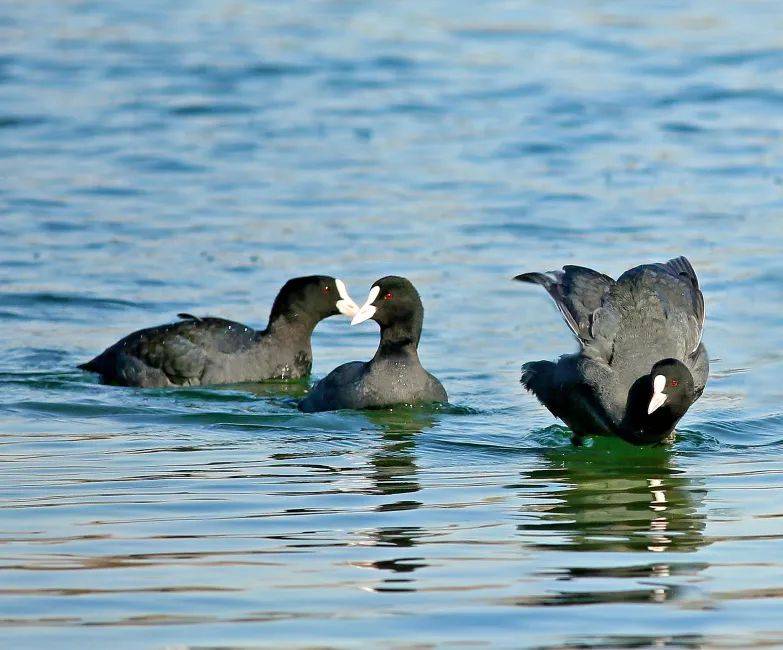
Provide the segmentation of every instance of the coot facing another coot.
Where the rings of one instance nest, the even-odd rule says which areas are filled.
[[[117,342],[95,358],[78,367],[99,374],[105,383],[143,387],[189,386],[275,380],[295,380],[309,376],[312,364],[311,335],[316,325],[325,318],[339,313],[352,318],[359,308],[350,297],[343,282],[330,276],[307,276],[288,280],[280,290],[273,304],[266,330],[256,330],[234,321],[211,317],[202,318],[182,313],[178,322],[136,331]]]
[[[421,366],[417,350],[422,328],[424,310],[418,292],[409,280],[396,276],[387,276],[375,282],[365,303],[353,318],[352,325],[371,319],[380,324],[380,342],[374,358],[367,362],[357,361],[341,365],[314,386],[310,394],[300,402],[299,407],[302,411],[310,412],[343,409],[357,409],[376,408],[395,405],[446,402],[448,398],[445,390],[439,381]]]

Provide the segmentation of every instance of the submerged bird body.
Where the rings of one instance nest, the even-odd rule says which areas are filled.
[[[423,322],[423,308],[417,291],[407,279],[389,275],[376,282],[366,303],[354,317],[353,324],[372,318],[381,325],[381,339],[377,352],[369,362],[351,362],[338,367],[317,384],[308,396],[300,402],[299,409],[309,412],[343,409],[377,408],[399,404],[413,404],[447,402],[447,394],[441,383],[421,366],[417,350]]]
[[[681,257],[662,264],[648,264],[631,269],[615,280],[585,267],[569,266],[551,274],[531,273],[520,275],[515,279],[541,285],[550,293],[581,346],[579,353],[562,356],[557,362],[540,361],[523,365],[522,383],[556,416],[570,426],[577,439],[589,434],[614,435],[639,444],[661,441],[671,434],[678,421],[703,391],[706,384],[709,366],[706,350],[701,341],[704,318],[704,303],[695,272],[686,258]]]
[[[100,374],[105,383],[144,387],[188,386],[279,380],[295,380],[309,376],[312,363],[311,334],[317,323],[324,318],[340,313],[351,316],[359,309],[349,297],[342,282],[326,276],[309,276],[288,281],[280,291],[272,307],[268,327],[263,330],[255,330],[238,322],[212,317],[199,318],[188,314],[180,314],[181,321],[137,331],[123,338],[92,360],[78,367]]]

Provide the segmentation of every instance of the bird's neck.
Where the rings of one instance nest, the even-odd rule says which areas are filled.
[[[387,326],[381,325],[381,334],[379,346],[375,356],[376,360],[377,358],[404,357],[418,360],[417,349],[421,331],[420,327],[415,327],[415,323],[406,319]]]
[[[312,334],[317,324],[317,320],[300,312],[290,312],[271,317],[268,325],[263,334],[265,338],[297,347],[310,349],[310,343]]]
[[[312,357],[311,336],[314,326],[309,323],[279,318],[271,322],[264,331],[258,334],[254,347],[249,353],[263,367],[268,367],[272,369],[271,378],[284,379],[300,379],[309,375],[312,368]]]

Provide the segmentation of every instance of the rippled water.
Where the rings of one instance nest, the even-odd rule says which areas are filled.
[[[0,637],[10,646],[297,646],[444,645],[556,648],[783,646],[783,316],[783,57],[780,3],[242,2],[8,2],[0,9]],[[382,274],[405,274],[418,285],[427,307],[421,357],[448,389],[453,407],[433,412],[299,414],[292,405],[303,386],[239,387],[173,391],[110,388],[73,368],[132,329],[168,321],[180,310],[222,315],[262,326],[276,290],[288,276],[328,272],[344,278],[358,300]],[[569,352],[575,345],[543,292],[508,281],[514,273],[582,262],[614,275],[635,264],[687,253],[700,273],[707,300],[706,342],[713,360],[708,391],[687,416],[673,448],[636,449],[609,439],[581,449],[517,383],[520,362]],[[346,360],[369,358],[377,342],[376,328],[331,320],[320,325],[314,338],[316,378]]]

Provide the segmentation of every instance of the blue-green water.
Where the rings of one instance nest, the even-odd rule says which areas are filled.
[[[783,15],[778,2],[225,2],[6,2],[0,10],[0,641],[9,647],[362,647],[392,647],[701,648],[783,645],[783,127]],[[184,309],[263,325],[274,294],[285,278],[308,273],[335,273],[361,301],[373,280],[390,272],[409,276],[421,291],[426,309],[421,359],[446,385],[454,408],[433,412],[299,414],[291,404],[302,388],[260,387],[168,391],[106,388],[73,367],[133,329],[168,321]],[[580,262],[610,273],[680,254],[688,254],[700,274],[707,301],[706,343],[714,362],[706,393],[685,418],[674,447],[638,450],[611,440],[576,450],[548,413],[518,387],[519,364],[573,350],[575,345],[544,292],[509,281],[513,274]],[[376,327],[330,319],[314,335],[316,378],[343,361],[369,358],[377,342]]]

